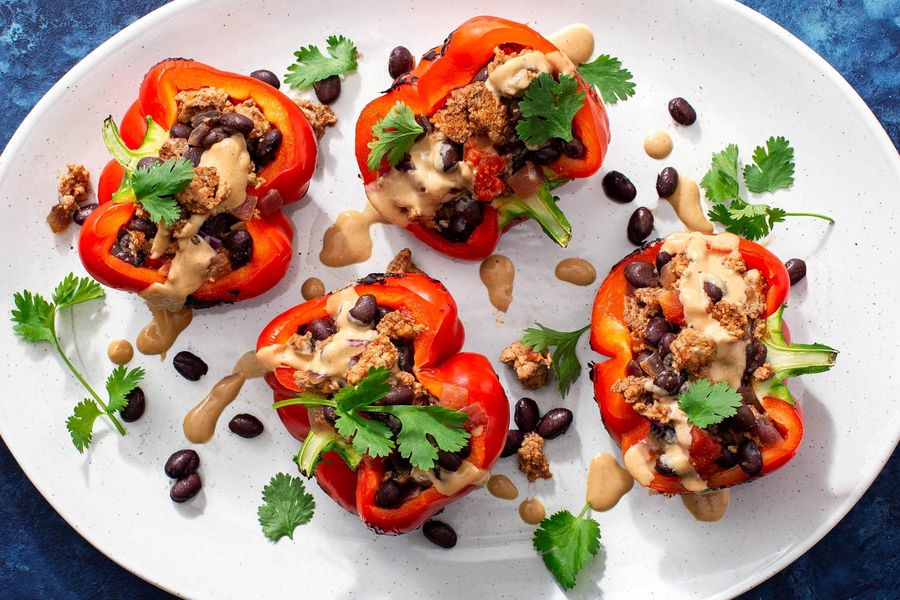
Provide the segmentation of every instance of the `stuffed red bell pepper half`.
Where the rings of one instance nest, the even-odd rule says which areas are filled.
[[[439,252],[462,259],[479,260],[491,254],[504,230],[523,219],[534,219],[553,240],[564,247],[571,237],[571,227],[551,191],[568,180],[592,176],[601,166],[609,141],[608,118],[595,89],[584,81],[570,58],[529,26],[499,18],[483,16],[471,19],[448,35],[443,44],[427,52],[412,71],[398,77],[388,91],[364,107],[356,125],[356,155],[369,201],[387,221],[402,227]]]
[[[86,269],[97,281],[115,288],[141,293],[153,309],[177,311],[185,305],[199,307],[247,299],[267,291],[284,276],[291,258],[292,225],[280,208],[299,199],[305,193],[317,163],[317,143],[312,128],[297,104],[267,83],[242,75],[221,71],[198,62],[182,59],[168,59],[152,67],[143,80],[138,97],[118,127],[110,116],[103,124],[103,140],[115,159],[104,168],[98,187],[99,207],[86,219],[79,237],[79,253]]]
[[[380,533],[399,534],[415,529],[450,503],[487,481],[490,469],[502,451],[509,426],[508,400],[489,361],[480,354],[460,352],[464,337],[455,302],[443,285],[421,273],[389,273],[369,276],[348,287],[297,306],[274,319],[259,336],[257,357],[267,370],[266,380],[275,392],[276,408],[288,431],[303,443],[295,460],[302,474],[316,477],[321,487],[348,511],[355,512],[366,525]]]
[[[730,234],[679,233],[640,249],[616,265],[600,287],[593,308],[591,338],[592,349],[611,358],[592,367],[594,391],[606,429],[621,448],[626,468],[641,485],[664,494],[692,494],[731,486],[766,475],[787,463],[795,455],[803,434],[802,412],[784,383],[788,377],[825,371],[832,367],[838,352],[823,344],[791,344],[783,330],[782,316],[791,283],[783,263],[764,247]]]

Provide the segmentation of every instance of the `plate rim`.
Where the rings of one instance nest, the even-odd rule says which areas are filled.
[[[141,17],[114,34],[82,58],[48,89],[32,108],[13,133],[0,156],[0,180],[4,179],[12,163],[11,157],[17,154],[26,137],[48,105],[56,101],[73,82],[77,82],[82,73],[97,67],[105,57],[129,42],[136,32],[157,24],[196,4],[212,2],[216,0],[172,0]],[[893,169],[900,175],[900,156],[884,127],[854,87],[826,59],[789,31],[768,17],[736,0],[701,0],[733,13],[783,42],[837,87],[876,138],[884,154],[893,156]],[[887,448],[880,458],[880,467],[869,476],[863,478],[846,496],[844,500],[806,539],[748,578],[714,594],[711,598],[733,598],[761,584],[790,565],[825,537],[849,512],[859,501],[882,471],[900,442],[900,426],[897,427],[893,448]],[[147,582],[178,597],[185,597],[177,590],[140,571],[139,562],[130,560],[128,556],[116,557],[106,550],[92,532],[81,528],[57,506],[55,496],[32,478],[29,469],[23,466],[14,448],[7,444],[2,432],[4,424],[0,423],[0,435],[18,465],[33,486],[67,524],[94,548],[119,566]]]

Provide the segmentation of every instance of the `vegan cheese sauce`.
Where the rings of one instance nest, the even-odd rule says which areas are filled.
[[[614,507],[625,494],[633,488],[634,480],[627,470],[623,469],[612,455],[604,452],[596,455],[592,458],[588,470],[586,493],[586,500],[590,505],[592,510],[599,511],[607,511]]]
[[[643,144],[646,154],[652,158],[657,159],[662,159],[668,156],[671,152],[673,148],[673,143],[671,138],[666,132],[660,131],[654,131],[646,137]]]
[[[576,285],[583,286],[591,285],[596,279],[596,270],[592,264],[586,260],[581,258],[566,258],[558,263],[555,269],[555,275],[559,280]]]
[[[315,277],[311,277],[306,279],[301,286],[301,294],[304,299],[308,301],[322,296],[325,292],[325,286],[321,279]]]
[[[121,339],[117,339],[110,342],[107,349],[107,354],[110,361],[117,365],[124,365],[128,363],[132,360],[134,353],[133,345],[127,340]]]
[[[347,210],[339,214],[334,224],[327,229],[324,235],[322,249],[319,255],[320,263],[330,267],[341,267],[363,262],[371,257],[372,249],[372,240],[370,230],[372,224],[385,222],[378,210],[368,202],[362,211]]]
[[[204,443],[210,440],[213,436],[217,422],[222,412],[237,396],[247,379],[259,377],[264,374],[257,361],[256,352],[250,351],[241,356],[235,365],[231,374],[225,377],[215,384],[209,394],[187,413],[183,421],[183,430],[186,438],[193,443]]]
[[[510,259],[502,255],[492,255],[482,261],[479,271],[481,280],[487,289],[490,302],[499,311],[506,312],[512,301],[513,282],[515,275],[515,267]]]
[[[702,494],[682,495],[681,498],[685,506],[697,521],[706,522],[712,522],[720,520],[726,514],[730,498],[730,489],[726,489]]]

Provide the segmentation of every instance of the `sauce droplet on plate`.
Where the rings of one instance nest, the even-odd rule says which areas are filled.
[[[490,477],[487,484],[488,491],[494,496],[501,499],[512,500],[518,496],[518,490],[513,482],[506,475],[495,475]]]
[[[304,281],[301,287],[301,294],[304,299],[308,301],[322,296],[325,292],[325,286],[321,279],[314,277],[310,277]]]
[[[703,522],[712,522],[720,520],[726,514],[730,498],[730,489],[726,489],[702,494],[686,494],[681,496],[683,502],[696,520]]]
[[[132,345],[128,340],[120,339],[112,340],[107,349],[107,355],[111,362],[117,365],[124,365],[130,362],[134,355],[134,349]]]
[[[648,156],[655,159],[662,159],[668,156],[671,152],[673,148],[673,143],[671,138],[666,132],[660,131],[655,131],[648,135],[644,141],[644,149]]]
[[[559,280],[576,285],[583,286],[591,285],[596,279],[596,270],[590,262],[584,259],[578,258],[566,258],[558,263],[555,270],[555,275]]]
[[[331,267],[341,267],[363,262],[371,257],[372,249],[372,243],[370,228],[372,224],[384,222],[383,216],[368,202],[362,211],[349,210],[339,214],[334,224],[327,229],[323,238],[323,245],[319,257],[322,264]]]
[[[535,498],[529,498],[522,501],[518,509],[519,514],[522,520],[526,523],[533,525],[540,523],[546,517],[546,511],[544,506],[541,501]]]
[[[482,261],[479,273],[482,281],[487,289],[491,304],[499,311],[506,312],[512,301],[513,282],[515,275],[515,267],[510,259],[502,255],[492,255]]]
[[[625,494],[633,488],[634,480],[627,470],[621,467],[615,458],[610,453],[600,453],[592,457],[588,471],[586,499],[594,511],[607,511],[614,507]]]

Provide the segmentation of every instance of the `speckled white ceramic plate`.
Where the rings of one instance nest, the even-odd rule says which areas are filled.
[[[299,284],[313,274],[333,288],[383,266],[396,250],[409,244],[423,267],[455,291],[468,332],[467,348],[494,357],[536,316],[552,327],[572,329],[585,323],[595,288],[577,288],[554,280],[553,267],[562,257],[588,256],[602,274],[630,248],[623,231],[633,207],[613,204],[600,193],[599,177],[565,188],[563,206],[574,225],[575,237],[568,250],[556,248],[530,223],[503,237],[500,250],[517,263],[515,299],[503,325],[496,324],[474,265],[438,257],[396,228],[377,229],[375,256],[365,265],[327,271],[316,260],[323,232],[340,210],[361,206],[364,200],[353,157],[353,125],[359,109],[389,83],[385,65],[388,50],[400,42],[420,54],[486,5],[469,2],[341,2],[337,11],[315,2],[174,2],[137,22],[92,53],[54,86],[24,122],[0,160],[0,263],[3,274],[0,313],[8,314],[14,289],[48,291],[68,270],[83,271],[72,247],[76,230],[52,237],[43,219],[55,196],[55,177],[66,161],[85,161],[96,175],[107,159],[99,134],[103,117],[123,114],[149,65],[168,56],[189,56],[240,73],[263,67],[282,73],[296,48],[342,32],[356,41],[363,56],[359,72],[348,77],[336,108],[341,126],[324,136],[320,166],[307,199],[289,211],[296,227],[296,258],[287,277],[264,298],[202,312],[173,350],[192,349],[212,366],[203,383],[185,382],[169,364],[141,356],[134,362],[147,368],[148,413],[122,439],[102,426],[92,449],[82,457],[73,450],[63,422],[83,392],[48,348],[28,346],[14,339],[9,326],[0,327],[0,364],[4,364],[0,432],[29,477],[66,520],[101,551],[142,577],[180,595],[199,598],[308,597],[540,598],[563,595],[530,546],[532,528],[519,521],[515,504],[478,490],[443,513],[461,537],[453,552],[432,547],[419,533],[394,538],[375,536],[316,489],[317,515],[290,540],[272,544],[260,534],[255,515],[262,487],[277,471],[293,472],[294,442],[269,409],[271,394],[261,381],[250,382],[227,416],[245,410],[263,417],[267,432],[252,441],[230,435],[223,421],[214,440],[200,448],[205,489],[192,503],[173,505],[161,466],[171,451],[187,445],[181,433],[182,416],[247,348],[271,317],[300,301]],[[679,502],[635,490],[609,513],[598,514],[605,550],[581,575],[573,597],[731,597],[787,565],[823,536],[863,494],[893,449],[900,433],[900,404],[895,402],[900,346],[882,336],[900,330],[900,283],[895,272],[900,161],[887,136],[857,94],[821,58],[767,19],[733,2],[636,0],[553,4],[505,0],[491,3],[492,13],[528,22],[547,34],[574,20],[595,27],[599,50],[617,55],[635,74],[638,96],[609,110],[614,139],[605,166],[629,173],[640,191],[639,202],[655,208],[654,180],[661,165],[642,154],[641,139],[657,127],[671,132],[676,150],[666,162],[699,180],[713,151],[735,141],[746,156],[770,134],[787,135],[797,150],[796,186],[774,198],[784,208],[830,212],[837,225],[802,220],[779,226],[770,248],[784,258],[803,257],[810,275],[792,292],[787,316],[796,340],[825,341],[843,351],[834,371],[791,383],[806,415],[806,436],[798,457],[778,473],[734,491],[728,517],[715,524],[694,523]],[[570,434],[548,445],[555,478],[529,485],[515,475],[522,494],[541,498],[549,510],[581,507],[586,463],[596,451],[613,451],[584,376],[565,402],[577,414]],[[109,369],[104,347],[110,337],[134,337],[148,317],[137,297],[112,291],[102,307],[81,307],[61,322],[63,342],[92,381],[100,382]],[[691,99],[701,118],[692,128],[674,128],[665,103],[676,94]],[[656,222],[663,235],[677,225],[664,206]],[[550,391],[535,395],[544,409],[561,403]],[[504,370],[500,371],[512,399],[523,393]],[[506,460],[496,470],[514,476],[514,461]],[[597,359],[582,341],[581,361]]]

